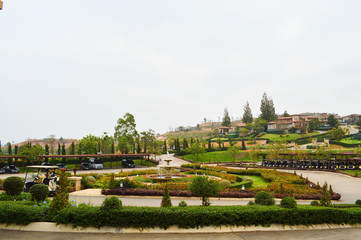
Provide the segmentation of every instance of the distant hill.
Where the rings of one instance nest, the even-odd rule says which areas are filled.
[[[46,139],[28,139],[26,141],[14,144],[14,145],[21,146],[30,142],[33,146],[34,145],[38,144],[41,145],[44,149],[46,144],[50,145],[49,141]],[[60,139],[55,139],[54,146],[55,150],[57,148],[57,144],[60,143],[62,146],[63,142],[66,148],[68,148],[71,144],[73,141],[76,145],[78,142],[78,140],[76,139],[62,139],[62,141],[58,140]]]

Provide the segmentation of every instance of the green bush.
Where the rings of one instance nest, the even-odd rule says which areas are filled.
[[[44,221],[44,217],[46,212],[46,208],[40,207],[34,207],[32,203],[32,205],[23,204],[22,205],[23,201],[19,202],[17,202],[11,201],[13,202],[4,202],[0,203],[0,223],[12,224],[25,225],[30,223],[31,222],[39,222]]]
[[[313,207],[307,206],[299,206],[291,211],[288,209],[277,206],[259,206],[211,206],[206,208],[198,206],[170,208],[150,207],[124,207],[120,210],[115,210],[112,214],[99,210],[99,207],[70,208],[64,209],[53,219],[59,224],[70,224],[74,226],[80,226],[84,227],[91,226],[97,227],[106,226],[118,227],[122,228],[133,227],[141,229],[159,227],[163,229],[167,229],[171,226],[177,226],[181,228],[197,228],[205,226],[219,226],[223,225],[232,226],[267,225],[274,224],[307,225],[324,223],[333,224],[350,224],[361,223],[361,209],[357,208],[348,208],[344,209]]]
[[[103,178],[103,174],[100,173],[96,175],[96,179],[100,179]]]
[[[187,207],[187,203],[183,200],[179,202],[178,206],[181,207]]]
[[[172,205],[171,200],[168,189],[166,188],[163,194],[163,197],[161,203],[161,207],[171,207]]]
[[[280,206],[286,208],[297,208],[297,203],[294,197],[286,197],[282,199],[280,203]]]
[[[357,200],[356,200],[355,204],[357,205],[361,205],[361,200],[359,199]]]
[[[43,184],[34,184],[30,189],[30,191],[29,191],[32,196],[32,200],[34,201],[34,200],[38,202],[42,202],[48,197],[49,193],[49,189],[47,185]]]
[[[272,195],[269,193],[265,191],[260,191],[262,192],[257,193],[255,197],[255,203],[261,205],[268,205],[268,206],[276,204],[275,203],[275,201]]]
[[[202,201],[202,206],[210,206],[209,197],[216,196],[220,190],[220,186],[219,183],[213,180],[210,180],[206,177],[201,176],[203,177],[196,177],[189,186],[189,190],[194,194],[197,196],[201,197]]]
[[[87,176],[85,179],[88,185],[92,185],[96,183],[96,181],[95,177],[91,176]]]
[[[249,201],[247,205],[250,206],[255,205],[254,201]]]
[[[223,180],[219,182],[220,185],[222,189],[230,188],[231,184],[228,180]]]
[[[313,206],[320,206],[320,205],[319,201],[315,200],[311,201],[310,205]]]
[[[10,177],[6,178],[3,184],[4,189],[7,194],[12,196],[21,194],[21,193],[24,189],[24,183],[23,179],[19,177],[13,176],[14,177]]]
[[[118,198],[114,196],[113,197],[105,198],[100,208],[103,212],[104,211],[108,212],[114,210],[119,210],[122,206],[122,201]]]
[[[19,195],[15,195],[13,196],[9,195],[5,192],[1,193],[0,194],[0,201],[21,201],[25,200],[26,201],[30,201],[32,197],[30,193],[28,193],[24,192]]]

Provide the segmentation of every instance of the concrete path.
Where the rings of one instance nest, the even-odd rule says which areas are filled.
[[[120,239],[135,240],[139,239],[156,240],[170,239],[175,240],[245,240],[303,240],[307,239],[318,240],[327,240],[331,239],[344,240],[352,240],[361,239],[361,228],[353,228],[349,229],[314,230],[297,231],[251,232],[219,233],[197,233],[197,229],[194,233],[188,233],[184,234],[180,233],[176,234],[166,233],[158,234],[140,233],[126,234],[98,233],[68,233],[46,232],[34,232],[5,230],[0,230],[0,240],[27,240],[31,239],[44,240],[61,240],[65,239],[70,240],[116,240]]]
[[[310,181],[315,183],[319,182],[321,186],[326,182],[330,185],[332,185],[333,190],[341,194],[341,198],[340,203],[355,203],[356,199],[361,199],[361,178],[357,178],[342,174],[330,172],[318,171],[300,170],[296,170],[296,173],[306,178],[307,176]],[[277,170],[282,171],[293,173],[293,170]]]

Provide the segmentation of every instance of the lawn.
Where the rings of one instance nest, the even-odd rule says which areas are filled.
[[[357,171],[358,176],[361,176],[361,171],[351,170],[340,170],[337,172],[347,173],[353,175],[357,174],[356,173]]]
[[[186,178],[178,178],[172,179],[171,183],[172,182],[179,182],[177,183],[186,182],[190,182],[197,176],[192,176],[194,177]],[[152,179],[144,178],[144,176],[137,176],[139,177],[134,177],[133,179],[140,182],[147,183],[152,183]]]
[[[300,138],[310,137],[321,134],[315,130],[314,132],[305,134],[297,134],[299,133],[291,134],[286,134],[282,135],[278,134],[266,134],[261,137],[264,138],[271,140],[269,141],[271,141],[294,140],[296,140]]]
[[[360,144],[360,139],[354,139],[351,137],[347,137],[349,138],[345,138],[341,140],[341,143],[352,144]]]
[[[269,183],[265,181],[263,177],[259,176],[246,176],[248,177],[252,179],[253,179],[254,183],[253,182],[253,187],[266,187]]]
[[[202,154],[198,156],[198,162],[201,163],[206,163],[225,162],[232,162],[233,160],[230,154],[226,151],[219,151],[215,152],[210,152]],[[240,155],[237,157],[235,161],[241,161],[239,160],[246,161],[251,161],[249,158],[248,154],[249,153],[240,151]],[[188,154],[181,157],[184,158],[184,159],[194,161],[195,159],[194,155],[190,154]]]

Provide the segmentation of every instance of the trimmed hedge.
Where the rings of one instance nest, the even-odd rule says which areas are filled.
[[[267,207],[263,206],[213,206],[205,208],[203,207],[177,207],[163,208],[141,207],[125,207],[121,210],[115,210],[112,215],[102,211],[97,207],[84,206],[77,208],[75,207],[63,209],[54,219],[58,224],[71,224],[75,227],[76,226],[88,227],[89,226],[99,227],[103,226],[122,227],[148,228],[159,227],[165,229],[171,226],[177,226],[181,228],[197,228],[205,226],[216,226],[227,225],[236,226],[259,225],[268,226],[272,224],[306,225],[327,223],[330,224],[350,224],[361,223],[361,210],[356,208],[346,209],[338,209],[322,207],[300,206],[295,209],[282,208],[278,206]]]
[[[13,196],[16,195],[20,195],[22,191],[23,193],[24,187],[24,181],[22,178],[15,176],[10,177],[6,178],[3,184],[4,189],[6,193]]]
[[[0,223],[12,224],[25,225],[29,224],[31,222],[40,222],[45,220],[44,217],[45,216],[46,208],[42,207],[37,207],[26,205],[21,202],[4,202],[0,204]]]

